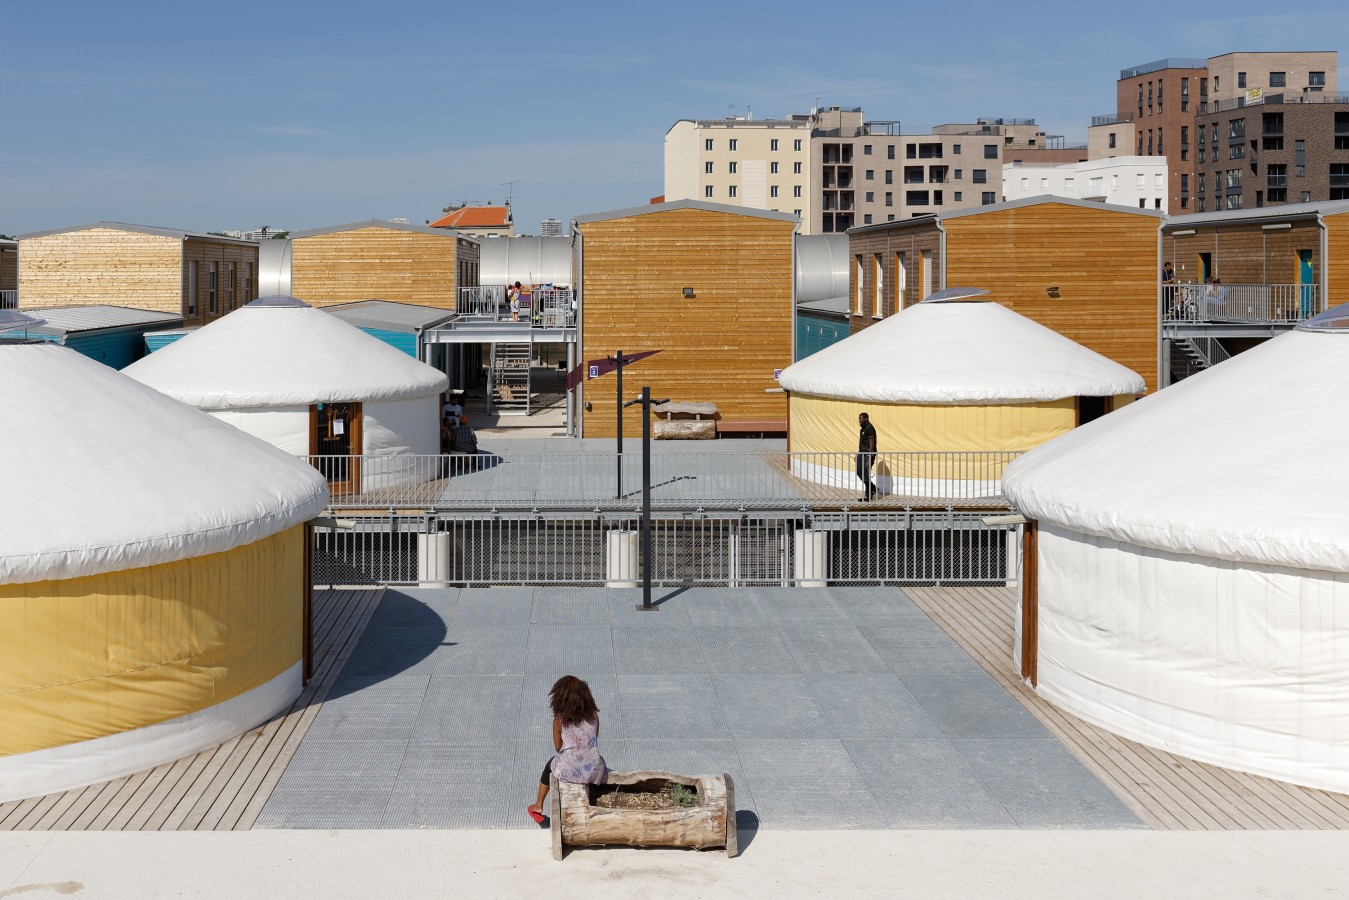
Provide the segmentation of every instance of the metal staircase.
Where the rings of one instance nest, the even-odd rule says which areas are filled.
[[[1178,381],[1211,367],[1230,358],[1230,355],[1216,338],[1176,336],[1171,339],[1173,351],[1171,359],[1172,382]]]
[[[505,415],[529,415],[531,390],[530,379],[532,345],[528,342],[492,343],[489,390],[492,406],[497,413]]]

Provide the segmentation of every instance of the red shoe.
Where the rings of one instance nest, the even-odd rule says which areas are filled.
[[[545,817],[531,806],[527,806],[527,813],[536,824],[543,825]]]

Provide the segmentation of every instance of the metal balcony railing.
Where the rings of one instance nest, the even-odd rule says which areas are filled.
[[[18,309],[18,290],[7,290],[5,291],[0,291],[0,309]]]
[[[652,501],[655,508],[670,510],[946,508],[998,508],[1006,505],[1000,490],[1003,469],[1018,456],[1018,452],[882,452],[867,460],[877,494],[870,500],[859,499],[865,490],[857,475],[858,454],[850,452],[793,453],[773,450],[717,452],[671,449],[668,443],[658,443],[652,457]],[[308,460],[328,478],[333,509],[418,510],[636,510],[641,504],[642,480],[640,453],[615,453],[588,451],[498,454],[486,451],[471,455],[308,456]]]
[[[486,285],[460,288],[456,298],[456,312],[461,316],[497,322],[516,321],[528,323],[540,328],[571,327],[575,325],[575,293],[569,289],[536,289],[522,296],[518,303],[518,317],[509,306],[505,285]]]
[[[1191,284],[1163,285],[1163,322],[1277,324],[1305,320],[1319,312],[1318,284],[1221,284],[1213,285]]]

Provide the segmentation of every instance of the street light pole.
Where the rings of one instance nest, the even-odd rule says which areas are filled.
[[[650,418],[652,405],[666,403],[669,399],[655,400],[651,399],[649,386],[643,386],[641,397],[620,405],[625,406],[641,403],[642,409],[642,498],[641,531],[643,582],[643,602],[637,609],[650,612],[659,610],[651,601],[652,545],[651,499],[651,429]]]
[[[616,365],[617,384],[616,405],[616,420],[617,450],[616,463],[617,467],[615,499],[622,499],[623,495],[622,482],[623,455],[623,409],[626,405],[623,401],[623,365],[625,361],[621,349],[609,360]]]

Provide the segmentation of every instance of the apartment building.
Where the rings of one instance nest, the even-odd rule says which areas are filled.
[[[1329,199],[1331,178],[1342,178],[1349,189],[1349,169],[1340,169],[1349,159],[1316,159],[1314,179],[1290,189],[1283,179],[1294,171],[1298,141],[1304,152],[1335,144],[1336,117],[1337,55],[1334,51],[1305,52],[1234,52],[1208,58],[1169,58],[1122,70],[1117,85],[1117,111],[1113,117],[1095,117],[1088,144],[1095,159],[1101,149],[1112,150],[1131,129],[1135,155],[1166,156],[1169,172],[1169,209],[1175,214],[1276,203]],[[1275,103],[1311,104],[1316,111],[1269,121],[1286,129],[1276,135],[1287,148],[1288,158],[1268,159],[1276,168],[1267,172],[1257,159],[1262,147],[1254,147],[1255,158],[1246,150],[1263,137],[1263,131],[1248,131],[1249,124],[1262,129],[1266,120],[1254,113],[1234,113],[1247,107]],[[1107,148],[1100,148],[1102,136],[1114,142]],[[1294,136],[1287,129],[1295,122],[1299,129]],[[1348,118],[1342,124],[1349,139]]]
[[[1003,199],[1010,201],[1045,195],[1099,202],[1112,205],[1167,212],[1168,174],[1166,158],[1128,155],[1099,159],[1064,165],[1028,165],[1005,163],[1003,169]]]
[[[940,125],[927,134],[904,134],[898,121],[866,120],[860,107],[830,107],[780,120],[756,121],[744,118],[706,121],[681,120],[668,131],[665,144],[665,200],[694,199],[794,213],[800,217],[802,234],[845,233],[850,227],[999,202],[1000,197],[1003,154],[1009,150],[1034,151],[1045,147],[1047,138],[1031,119],[981,119],[974,123]]]
[[[668,130],[665,140],[664,202],[691,200],[795,214],[805,222],[807,205],[811,197],[810,145],[812,125],[809,116],[793,116],[786,119],[756,120],[746,116],[714,120],[679,120]]]

